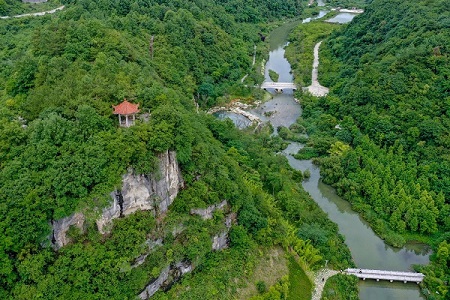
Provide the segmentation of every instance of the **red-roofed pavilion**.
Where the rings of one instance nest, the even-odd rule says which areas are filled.
[[[125,98],[124,101],[118,105],[116,106],[113,105],[114,110],[113,114],[115,114],[119,116],[119,125],[121,126],[128,127],[134,125],[135,119],[135,115],[140,111],[138,108],[139,104],[135,104],[128,102]],[[122,120],[122,116],[125,116],[124,120]]]

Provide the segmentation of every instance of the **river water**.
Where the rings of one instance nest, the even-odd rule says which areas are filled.
[[[327,20],[327,22],[334,23],[338,23],[342,24],[349,23],[357,14],[352,13],[342,12],[331,18]]]
[[[291,166],[296,169],[303,171],[310,169],[311,177],[302,183],[304,188],[328,215],[330,219],[338,225],[340,232],[345,238],[357,267],[375,269],[404,271],[411,270],[412,264],[427,264],[429,260],[428,250],[425,246],[412,244],[400,249],[387,246],[372,230],[367,223],[355,212],[351,208],[349,203],[336,195],[335,190],[320,180],[320,170],[317,166],[313,165],[311,160],[297,160],[289,154],[294,154],[303,146],[297,143],[291,143],[284,152]],[[294,101],[292,92],[287,91],[281,94],[272,93],[273,99],[250,111],[265,121],[270,121],[275,128],[280,125],[289,126],[301,115],[301,106]],[[412,283],[406,284],[402,283],[378,282],[371,280],[363,281],[359,281],[360,299],[365,300],[401,300],[405,299],[412,300],[425,299],[421,296],[418,286]],[[286,24],[275,30],[269,38],[270,50],[269,59],[266,66],[266,80],[271,81],[267,73],[267,69],[274,69],[280,76],[280,81],[292,82],[291,69],[284,56],[284,49],[289,31],[293,28],[292,24]],[[264,112],[274,112],[272,116],[266,117]]]

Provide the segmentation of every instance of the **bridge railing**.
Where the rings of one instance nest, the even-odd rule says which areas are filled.
[[[294,83],[288,82],[264,82],[261,84],[261,88],[266,89],[266,88],[285,89],[297,89],[297,87]]]
[[[421,273],[410,272],[396,271],[379,270],[363,269],[347,269],[345,272],[350,275],[354,275],[364,280],[367,279],[385,280],[394,281],[413,282],[418,283],[422,282],[425,275]]]

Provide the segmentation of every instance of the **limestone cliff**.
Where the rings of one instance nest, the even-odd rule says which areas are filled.
[[[69,216],[52,222],[52,226],[53,230],[51,237],[51,241],[54,248],[58,249],[69,243],[70,241],[66,234],[70,227],[71,226],[75,226],[81,230],[83,230],[84,220],[85,222],[85,216],[81,213],[76,213]]]
[[[103,234],[109,231],[113,219],[128,215],[140,210],[151,210],[157,215],[166,212],[180,190],[184,185],[180,170],[176,158],[176,152],[172,151],[167,151],[158,155],[159,163],[159,167],[157,172],[146,175],[137,175],[132,172],[127,173],[123,177],[121,190],[115,191],[111,193],[112,200],[110,205],[102,210],[101,216],[96,222],[99,231]],[[58,220],[52,222],[53,231],[51,235],[52,243],[57,250],[71,241],[66,237],[66,233],[72,224],[82,229],[85,217],[82,213],[75,213],[74,215]]]
[[[97,221],[97,225],[100,232],[104,233],[108,231],[107,227],[113,219],[131,214],[137,211],[144,210],[153,210],[156,215],[166,212],[178,193],[179,189],[183,187],[183,181],[179,167],[176,158],[176,153],[173,151],[168,151],[159,155],[159,172],[147,175],[137,175],[130,173],[123,176],[121,191],[117,191],[111,194],[113,199],[112,205],[104,209],[101,218]]]

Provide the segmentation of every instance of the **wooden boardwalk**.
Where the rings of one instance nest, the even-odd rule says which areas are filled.
[[[354,275],[364,280],[367,279],[374,279],[378,281],[381,280],[387,280],[391,282],[396,281],[402,281],[405,283],[410,282],[414,282],[418,284],[423,281],[425,275],[421,273],[410,272],[388,271],[381,270],[361,269],[348,269],[344,272],[349,275]]]
[[[266,89],[271,88],[279,90],[287,89],[291,89],[296,90],[297,88],[297,87],[294,83],[284,82],[264,82],[260,85],[262,89]]]

